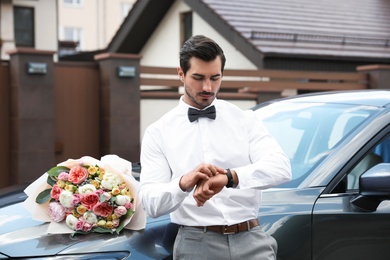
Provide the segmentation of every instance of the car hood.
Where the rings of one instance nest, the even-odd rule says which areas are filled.
[[[55,234],[47,234],[48,223],[41,222],[33,220],[31,215],[19,202],[12,205],[0,208],[0,258],[16,258],[37,257],[65,255],[73,259],[77,258],[76,255],[94,253],[111,252],[124,252],[130,255],[130,259],[160,259],[169,258],[172,253],[173,245],[178,226],[170,222],[168,215],[155,219],[148,218],[146,228],[140,231],[123,230],[120,235],[101,234],[93,233],[85,235]],[[290,248],[291,241],[284,224],[289,222],[294,224],[286,226],[293,226],[298,228],[294,233],[306,234],[305,242],[310,241],[310,217],[313,203],[322,191],[323,187],[306,189],[270,189],[263,191],[261,211],[259,216],[263,230],[275,237],[282,248]],[[297,250],[296,256],[301,251],[303,245],[293,245]],[[286,251],[287,254],[295,251],[291,249]],[[284,254],[282,249],[279,254]]]
[[[19,203],[0,209],[0,224],[1,228],[0,241],[0,259],[8,257],[12,258],[19,257],[30,257],[64,255],[72,255],[108,252],[119,252],[128,251],[132,259],[161,259],[170,254],[162,247],[158,246],[158,251],[156,247],[158,239],[148,232],[148,238],[143,230],[139,231],[124,230],[118,235],[92,233],[84,235],[58,234],[47,234],[48,223],[44,223],[33,220],[31,214]],[[169,218],[166,217],[157,219],[148,219],[148,227],[151,229],[161,226],[165,226],[169,223]],[[153,246],[154,250],[150,250],[150,246]]]

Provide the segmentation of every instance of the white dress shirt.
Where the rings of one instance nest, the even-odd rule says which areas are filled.
[[[227,225],[239,223],[250,219],[257,218],[261,200],[261,190],[289,181],[291,177],[291,170],[289,160],[273,137],[271,137],[259,118],[256,118],[253,111],[244,111],[227,101],[215,99],[211,105],[216,105],[216,120],[203,117],[191,123],[188,118],[187,113],[189,106],[181,98],[178,105],[146,129],[142,143],[141,152],[141,172],[139,194],[142,204],[147,214],[152,217],[157,217],[170,213],[171,221],[178,224],[192,226]],[[179,185],[179,181],[182,176],[192,170],[201,163],[208,163],[224,168],[229,168],[236,171],[240,184],[235,188],[223,188],[220,193],[216,194],[201,207],[197,207],[196,202],[193,197],[193,192],[182,191]]]

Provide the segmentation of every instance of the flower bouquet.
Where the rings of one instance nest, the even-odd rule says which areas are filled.
[[[24,190],[29,197],[23,204],[32,214],[35,220],[50,222],[47,233],[88,233],[92,232],[118,234],[123,228],[136,230],[143,229],[146,223],[146,216],[139,204],[136,190],[138,183],[131,174],[131,163],[115,155],[107,155],[100,161],[88,156],[76,160],[70,159],[52,168]]]

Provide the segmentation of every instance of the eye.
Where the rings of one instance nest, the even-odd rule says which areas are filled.
[[[213,77],[209,78],[213,81],[216,81],[220,79],[220,76],[215,76],[217,77]]]
[[[201,76],[193,76],[194,81],[195,80],[199,80],[197,81],[202,80],[205,78]]]

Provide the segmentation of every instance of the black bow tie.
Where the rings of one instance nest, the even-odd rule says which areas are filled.
[[[212,106],[204,110],[199,110],[191,108],[188,109],[188,117],[190,122],[196,121],[199,117],[206,117],[214,120],[216,117],[216,111],[215,106]]]

